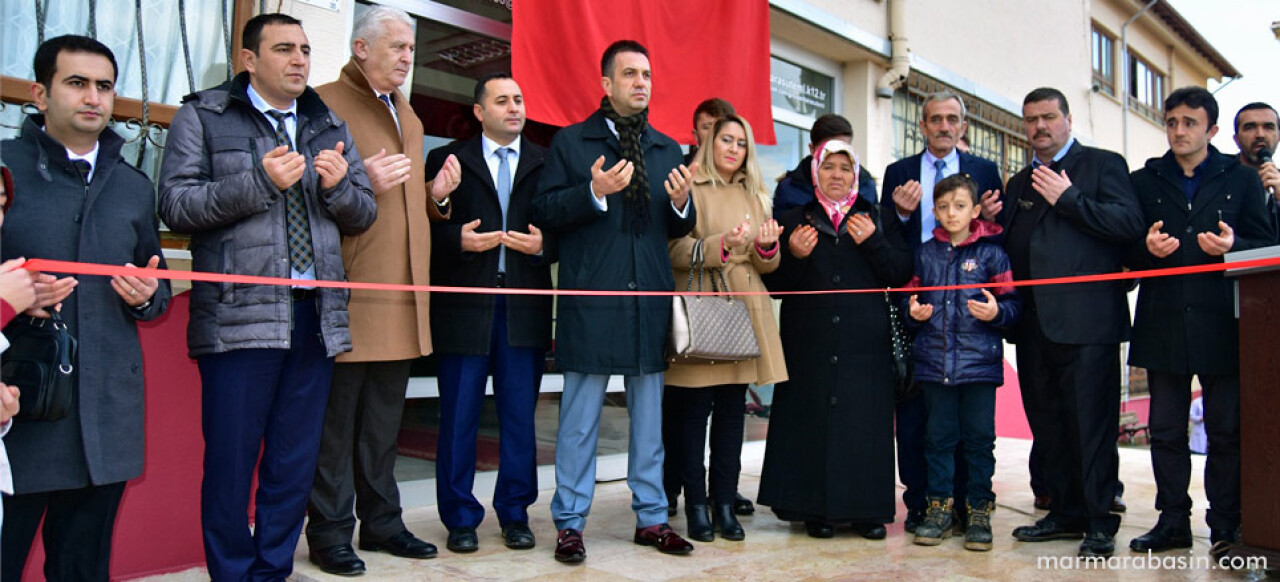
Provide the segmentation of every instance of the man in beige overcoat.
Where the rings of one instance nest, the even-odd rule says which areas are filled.
[[[428,293],[352,290],[349,306],[353,350],[337,358],[325,421],[315,481],[308,508],[307,537],[311,561],[330,574],[355,575],[365,572],[365,565],[351,546],[357,514],[361,523],[359,548],[363,551],[384,551],[401,557],[430,558],[437,554],[436,547],[415,537],[404,525],[394,473],[398,433],[412,360],[431,353]],[[366,233],[343,238],[342,253],[349,281],[429,285],[430,221],[446,219],[450,212],[447,184],[460,180],[458,160],[450,158],[433,181],[442,186],[427,194],[424,175],[423,128],[406,97],[398,91],[413,64],[414,38],[413,19],[399,10],[375,6],[354,22],[351,61],[342,69],[339,79],[316,89],[329,107],[348,123],[367,170],[378,207],[378,219]]]

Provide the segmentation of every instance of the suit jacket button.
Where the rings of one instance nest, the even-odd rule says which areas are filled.
[[[836,396],[832,396],[830,399],[830,405],[834,407],[835,406],[836,406],[838,402],[838,398]]]
[[[831,323],[834,324],[839,324],[840,322],[840,318],[837,314],[837,316],[833,316],[831,319]]]
[[[841,282],[841,276],[837,274],[832,276],[832,281],[835,285]]]
[[[830,362],[833,364],[837,364],[838,362],[838,356],[834,355],[833,354],[830,358]]]
[[[637,284],[633,281],[628,283],[628,288],[631,290],[636,290],[637,288]]]

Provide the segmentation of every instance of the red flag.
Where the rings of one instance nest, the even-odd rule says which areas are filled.
[[[547,2],[524,0],[513,2],[512,71],[523,92],[529,118],[558,127],[580,122],[598,109],[602,97],[600,60],[604,51],[613,41],[624,39],[637,40],[649,50],[653,84],[649,118],[651,126],[682,143],[693,144],[693,112],[701,101],[713,97],[724,98],[734,105],[736,112],[751,123],[758,144],[775,145],[770,98],[769,8],[767,0],[559,0]]]

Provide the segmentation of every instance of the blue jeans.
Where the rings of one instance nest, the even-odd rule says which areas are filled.
[[[968,500],[956,500],[957,504],[982,501],[993,502],[995,498],[991,483],[995,465],[993,450],[995,438],[994,419],[996,385],[988,383],[947,386],[923,381],[922,386],[928,412],[925,454],[928,470],[928,495],[932,498],[946,498],[952,496],[957,447],[962,448],[964,461],[968,467]]]

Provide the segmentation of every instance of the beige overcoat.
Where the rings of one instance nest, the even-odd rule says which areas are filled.
[[[431,240],[430,221],[445,218],[427,194],[424,172],[423,126],[406,98],[398,91],[394,98],[400,123],[399,133],[389,109],[380,100],[353,58],[342,70],[339,79],[316,88],[325,103],[348,124],[362,158],[368,158],[385,148],[388,155],[403,153],[412,161],[411,176],[407,182],[388,191],[375,192],[378,216],[374,225],[361,235],[344,237],[342,244],[343,259],[349,281],[429,285]],[[428,355],[432,350],[429,322],[429,293],[352,290],[349,306],[352,350],[337,357],[339,363],[403,360]]]
[[[704,240],[705,267],[722,268],[731,291],[767,291],[759,275],[774,271],[779,266],[780,254],[775,252],[768,260],[761,257],[753,242],[730,249],[727,263],[721,259],[721,237],[732,230],[745,219],[750,219],[753,233],[758,232],[762,222],[772,216],[757,197],[747,191],[740,179],[731,184],[720,186],[707,180],[695,181],[691,193],[697,211],[696,226],[687,236],[669,242],[670,259],[673,265],[676,290],[684,290],[689,280],[690,254],[696,240]],[[720,385],[753,383],[760,385],[787,381],[787,373],[777,325],[771,300],[767,295],[744,296],[761,351],[761,357],[747,361],[688,364],[672,364],[666,373],[665,384],[682,387],[703,387]],[[704,275],[703,288],[710,291],[709,276]]]

